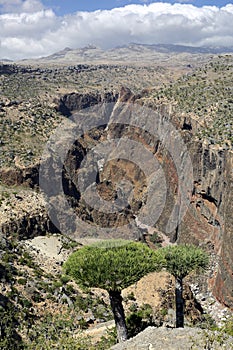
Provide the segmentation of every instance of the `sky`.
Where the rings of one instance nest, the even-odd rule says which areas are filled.
[[[0,59],[14,59],[33,58],[46,56],[68,47],[75,49],[91,44],[105,49],[128,44],[133,42],[149,44],[159,43],[198,46],[233,46],[233,1],[217,0],[174,0],[169,1],[135,0],[104,0],[100,1],[88,0],[81,1],[77,0],[0,0]]]

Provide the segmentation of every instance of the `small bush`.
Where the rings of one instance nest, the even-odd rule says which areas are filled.
[[[26,285],[27,281],[25,278],[19,278],[17,282],[18,282],[18,284],[22,285]]]
[[[144,330],[146,327],[154,325],[153,320],[153,311],[150,305],[148,304],[144,304],[139,308],[135,311],[132,312],[126,319],[127,328],[129,337],[132,337],[136,335],[140,332]]]

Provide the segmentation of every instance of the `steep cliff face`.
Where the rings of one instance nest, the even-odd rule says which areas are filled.
[[[211,246],[219,258],[219,263],[215,276],[210,276],[209,284],[218,300],[233,309],[232,281],[233,267],[233,215],[233,176],[232,172],[233,158],[232,151],[200,141],[195,136],[196,122],[184,116],[178,117],[172,110],[171,106],[160,105],[155,116],[158,130],[167,120],[175,126],[187,148],[187,152],[182,150],[182,154],[177,154],[176,157],[185,157],[186,153],[190,155],[193,171],[193,180],[189,205],[185,215],[177,227],[166,234],[166,226],[169,218],[177,205],[177,217],[173,218],[175,222],[180,214],[177,204],[179,182],[180,178],[189,179],[189,170],[181,161],[179,170],[174,162],[173,152],[177,149],[177,141],[176,137],[169,139],[170,151],[165,146],[158,136],[143,130],[143,123],[147,121],[148,115],[143,112],[137,114],[131,126],[123,123],[109,124],[117,110],[124,122],[124,115],[130,114],[133,103],[141,104],[140,96],[134,96],[128,88],[122,88],[119,94],[108,93],[102,94],[67,94],[57,101],[57,110],[68,118],[73,113],[91,106],[111,103],[109,116],[100,126],[90,129],[75,141],[67,154],[64,164],[62,182],[63,190],[69,203],[74,209],[75,215],[89,224],[86,231],[82,228],[84,235],[94,236],[98,235],[97,227],[105,229],[105,238],[117,235],[115,228],[122,230],[122,235],[133,238],[141,238],[145,232],[153,232],[152,225],[159,232],[165,241],[198,243]],[[112,148],[112,158],[104,164],[104,157],[100,157],[97,165],[91,161],[89,171],[81,164],[91,149],[101,143],[107,142],[113,139],[129,139],[143,146],[144,150],[137,159],[144,159],[146,155],[146,150],[150,151],[163,173],[152,193],[148,191],[148,169],[141,167],[134,161],[135,153],[134,146],[130,151],[132,157],[116,157]],[[9,184],[27,184],[32,187],[38,186],[38,167],[31,169],[20,169],[16,168],[12,174],[9,169],[1,172],[2,181]],[[118,212],[102,211],[93,205],[93,191],[87,192],[85,198],[77,185],[81,175],[83,183],[88,182],[90,189],[95,185],[97,194],[108,203],[118,202]],[[37,213],[33,216],[39,218],[34,225],[32,219],[28,220],[28,224],[17,224],[21,233],[27,226],[28,237],[32,231],[34,236],[44,230],[53,232],[57,231],[45,215],[41,215]],[[161,214],[153,224],[144,225],[140,222],[139,215],[141,211],[146,215],[149,209],[145,207],[149,199],[152,205],[156,202],[164,204]],[[56,179],[55,169],[50,169],[50,158],[45,161],[48,174]],[[163,178],[166,184],[166,193],[164,193]],[[3,225],[2,232],[7,232],[7,227]],[[166,138],[166,129],[160,136]],[[56,193],[51,192],[51,199],[55,198]],[[65,223],[66,212],[62,212],[63,218]],[[124,202],[126,193],[129,202]],[[146,164],[150,167],[151,158]],[[63,145],[61,138],[59,145]],[[39,229],[33,229],[33,225]]]
[[[233,245],[233,182],[233,152],[229,151],[227,154],[224,168],[224,174],[225,190],[223,193],[222,208],[223,206],[223,234],[220,240],[221,242],[220,260],[219,267],[216,278],[213,285],[213,290],[216,296],[220,301],[229,306],[233,308]]]
[[[233,240],[232,195],[232,151],[197,139],[194,134],[196,128],[195,121],[184,116],[179,118],[171,112],[170,106],[159,106],[159,115],[174,124],[185,142],[192,162],[193,172],[193,182],[192,195],[189,207],[183,219],[175,230],[167,234],[171,241],[199,243],[205,245],[209,245],[219,257],[219,265],[213,276],[210,276],[209,285],[221,303],[233,308],[232,282],[233,262],[232,240]],[[131,162],[121,160],[108,162],[105,166],[100,175],[97,186],[100,194],[107,200],[115,200],[118,194],[116,185],[125,180],[133,184],[132,200],[127,208],[117,215],[104,214],[90,208],[85,207],[81,194],[76,204],[77,212],[91,222],[105,226],[121,226],[135,218],[146,203],[148,194],[146,187],[146,180],[144,172]],[[169,217],[176,202],[179,178],[175,164],[171,156],[158,139],[152,135],[132,127],[115,126],[108,129],[108,137],[105,130],[99,130],[99,135],[95,138],[95,142],[104,141],[107,137],[116,138],[126,137],[142,143],[145,148],[150,149],[162,165],[167,184],[167,200],[163,211],[155,226],[160,233],[164,232]],[[120,93],[118,101],[129,103],[140,102],[140,96],[135,97],[129,90],[123,88]],[[73,153],[79,154],[81,151],[80,144]],[[187,169],[183,168],[182,172],[184,176],[188,176]],[[89,142],[93,142],[93,135],[89,135]],[[139,225],[131,225],[139,231]],[[87,144],[84,148],[88,149],[88,136],[86,140]],[[173,149],[177,146],[174,139]],[[81,107],[78,101],[77,106]]]
[[[73,93],[67,94],[62,97],[58,100],[56,101],[57,105],[56,109],[64,115],[67,116],[71,116],[72,112],[75,111],[81,110],[95,105],[101,103],[107,103],[116,102],[118,97],[118,95],[113,93],[114,92],[107,92],[103,94],[97,93],[96,94],[90,93],[83,94],[77,93]]]
[[[184,219],[178,229],[178,241],[183,242],[197,242],[204,245],[208,245],[212,246],[219,259],[217,270],[209,280],[209,284],[217,299],[222,303],[233,308],[232,290],[233,284],[232,276],[233,272],[233,260],[232,241],[233,237],[232,204],[232,151],[226,150],[203,143],[195,142],[191,145],[190,152],[192,159],[194,174],[194,183],[193,194],[191,204]]]

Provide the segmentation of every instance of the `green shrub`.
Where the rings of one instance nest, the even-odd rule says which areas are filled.
[[[22,285],[26,285],[27,281],[25,278],[20,278],[17,280],[18,284]]]
[[[149,304],[145,304],[140,307],[141,308],[134,309],[134,311],[129,314],[126,318],[126,322],[127,326],[128,334],[129,337],[132,337],[136,335],[147,327],[150,326],[154,325],[153,320],[153,312],[152,308]]]

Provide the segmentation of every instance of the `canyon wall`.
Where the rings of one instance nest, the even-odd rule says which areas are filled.
[[[121,194],[126,192],[130,200],[124,208],[116,213],[111,213],[100,211],[86,204],[90,198],[83,198],[82,194],[77,187],[78,177],[83,172],[83,181],[90,180],[91,173],[85,174],[85,167],[79,168],[82,161],[91,149],[100,142],[106,142],[110,139],[123,139],[127,138],[141,144],[144,148],[152,153],[163,170],[163,175],[166,181],[166,198],[162,213],[154,225],[154,229],[161,234],[163,238],[175,242],[197,243],[211,248],[219,259],[219,263],[215,274],[209,278],[209,285],[218,300],[233,309],[233,244],[233,187],[233,152],[216,145],[212,145],[198,139],[195,135],[195,122],[182,116],[178,116],[170,106],[159,106],[155,115],[158,120],[156,125],[160,128],[165,120],[173,124],[178,131],[187,148],[180,156],[184,157],[189,154],[193,170],[193,180],[189,205],[185,214],[179,225],[170,232],[166,233],[167,222],[177,204],[179,177],[188,178],[190,169],[184,167],[177,170],[171,153],[176,149],[176,138],[170,140],[170,153],[160,139],[151,133],[139,127],[148,116],[140,112],[135,118],[142,118],[129,125],[122,123],[109,124],[117,109],[124,121],[124,114],[130,113],[131,106],[135,103],[142,104],[139,96],[134,96],[127,88],[122,88],[120,94],[109,93],[92,95],[69,94],[56,101],[58,111],[66,117],[72,116],[75,111],[92,106],[111,103],[109,117],[99,127],[88,130],[71,147],[64,162],[62,183],[64,192],[70,205],[74,208],[75,214],[90,224],[86,234],[97,236],[96,227],[104,227],[108,237],[115,234],[113,228],[122,228],[123,236],[141,239],[144,233],[148,231],[148,227],[139,222],[139,212],[145,210],[148,199],[151,194],[147,189],[146,169],[142,169],[134,162],[129,159],[120,159],[114,158],[98,168],[95,164],[91,164],[92,171],[99,175],[93,179],[98,193],[105,201],[112,202],[117,200],[119,205],[124,205],[124,199]],[[18,184],[26,184],[33,188],[38,188],[38,165],[30,169],[3,169],[0,173],[1,180],[9,185]],[[37,214],[36,227],[42,230],[56,232],[55,228],[48,220],[47,216],[41,216]],[[152,195],[155,201],[163,201],[164,194],[161,182],[161,188],[156,189]],[[28,225],[34,236],[38,233],[30,221]],[[49,156],[44,165],[51,174]],[[47,224],[41,224],[41,217],[45,218]],[[1,230],[5,233],[7,226],[6,222]],[[54,181],[60,175],[54,173]],[[124,103],[125,111],[119,103]],[[50,197],[56,197],[54,192]],[[179,207],[176,213],[179,217]],[[141,158],[146,156],[141,154]]]
[[[233,170],[233,152],[229,149],[208,143],[195,137],[195,132],[197,127],[196,122],[184,115],[180,116],[175,113],[170,106],[158,106],[158,118],[164,118],[175,125],[185,143],[192,161],[193,175],[193,183],[192,194],[188,210],[177,228],[167,235],[171,242],[195,243],[211,247],[219,259],[218,267],[213,276],[210,276],[209,285],[217,299],[222,303],[233,308],[233,207],[233,193],[232,188]],[[91,220],[98,223],[99,219],[104,225],[121,225],[136,216],[138,212],[145,204],[147,199],[146,180],[143,176],[143,172],[134,164],[120,160],[109,162],[105,167],[98,184],[101,195],[109,199],[116,194],[114,190],[114,183],[118,183],[124,178],[134,184],[134,197],[127,210],[117,217],[110,217],[103,214],[99,217],[94,210]],[[115,126],[109,128],[108,132],[111,138],[127,137],[141,143],[152,152],[162,165],[167,184],[167,200],[163,211],[155,226],[157,231],[163,233],[169,217],[176,202],[177,196],[178,179],[177,170],[171,155],[160,141],[150,134],[136,128]],[[141,103],[140,96],[134,96],[128,89],[122,88],[118,100],[123,103]],[[97,139],[103,141],[106,136],[103,132]],[[173,149],[176,148],[176,140],[174,140]],[[164,195],[158,192],[154,196]],[[183,173],[190,169],[182,169]],[[184,176],[190,176],[187,172]]]

